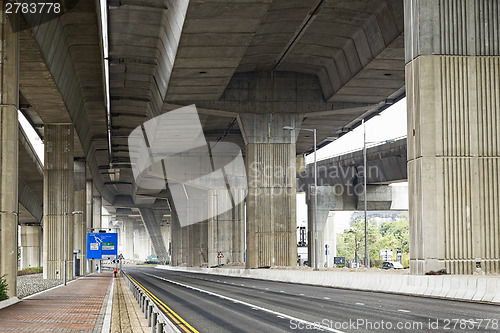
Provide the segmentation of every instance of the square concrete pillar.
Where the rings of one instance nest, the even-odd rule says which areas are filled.
[[[239,114],[239,120],[246,146],[246,162],[248,185],[248,194],[246,199],[247,209],[247,255],[246,268],[252,268],[278,266],[297,266],[296,221],[296,149],[295,144],[303,116],[292,114]],[[292,126],[296,130],[284,130],[283,126]]]
[[[42,233],[41,226],[35,226],[21,225],[21,269],[25,268],[34,267],[42,267],[41,245],[41,241]]]
[[[45,139],[44,190],[44,205],[43,262],[44,270],[43,274],[45,279],[63,279],[65,258],[67,263],[67,280],[71,279],[73,262],[72,258],[73,248],[73,217],[70,213],[74,211],[74,130],[72,125],[62,124],[46,124],[44,129]],[[64,232],[65,214],[67,214],[66,236]],[[64,246],[66,237],[66,249]]]
[[[19,35],[11,28],[19,23],[9,20],[16,19],[17,15],[6,15],[4,9],[5,1],[0,1],[1,8],[0,17],[0,34],[1,38],[0,57],[0,136],[1,143],[0,158],[1,163],[0,174],[0,191],[1,195],[0,206],[0,276],[5,275],[8,286],[7,296],[12,297],[16,296],[17,264],[17,245],[18,221],[17,217],[18,203],[18,117],[17,113],[19,100]]]
[[[500,273],[500,218],[498,212],[500,193],[500,122],[500,40],[497,35],[500,12],[498,1],[405,0],[406,42],[406,84],[408,115],[408,167],[410,214],[410,266],[412,274],[423,274],[432,270],[444,269],[451,274],[470,274],[478,270],[488,273]]]

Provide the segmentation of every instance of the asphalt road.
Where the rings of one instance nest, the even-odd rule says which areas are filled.
[[[125,268],[124,270],[199,332],[216,333],[233,332],[365,332],[500,332],[500,306],[378,293],[356,291],[229,277],[162,270],[149,267]]]

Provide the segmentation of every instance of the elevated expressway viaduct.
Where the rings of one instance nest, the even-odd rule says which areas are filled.
[[[60,13],[47,16],[6,14],[6,0],[1,0],[0,115],[1,119],[0,186],[0,275],[6,274],[10,296],[15,296],[18,224],[23,222],[22,237],[34,252],[39,251],[45,278],[62,278],[65,252],[80,248],[79,259],[85,258],[85,233],[88,228],[104,228],[100,206],[106,206],[113,220],[119,220],[125,244],[139,224],[144,224],[155,253],[164,262],[170,252],[173,265],[216,265],[218,252],[224,252],[226,263],[244,263],[247,268],[296,265],[296,158],[311,152],[314,145],[312,132],[299,129],[316,129],[319,146],[329,137],[339,137],[405,96],[408,104],[407,173],[409,184],[411,271],[414,275],[444,268],[454,274],[471,273],[478,265],[486,273],[500,273],[499,170],[500,67],[499,6],[497,0],[238,0],[147,0],[63,0]],[[247,192],[240,192],[232,207],[219,215],[218,200],[224,200],[224,195],[214,188],[205,204],[198,204],[187,195],[182,205],[174,204],[172,187],[183,185],[184,179],[167,178],[168,186],[141,186],[133,172],[143,160],[131,160],[131,154],[151,150],[156,141],[147,142],[141,151],[129,146],[129,138],[134,129],[149,135],[146,127],[178,109],[195,104],[204,140],[241,149],[245,160]],[[44,167],[31,157],[18,130],[18,109],[27,117],[45,143]],[[182,218],[193,208],[209,217],[199,223],[181,226]],[[184,134],[174,121],[167,124],[167,134]],[[147,179],[162,172],[150,169],[145,175]],[[68,257],[69,276],[73,276],[72,257]],[[66,215],[69,233],[62,232]],[[214,237],[218,224],[221,237]],[[95,267],[80,267],[82,273]],[[124,247],[127,258],[134,254]]]

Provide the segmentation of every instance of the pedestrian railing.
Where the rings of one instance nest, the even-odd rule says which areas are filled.
[[[135,298],[138,302],[148,323],[148,326],[152,328],[152,333],[181,333],[178,327],[178,323],[172,322],[159,307],[157,302],[149,295],[147,291],[143,288],[127,274],[122,271],[121,273],[127,283]]]

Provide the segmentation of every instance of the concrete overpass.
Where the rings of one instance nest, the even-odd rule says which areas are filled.
[[[237,143],[243,149],[247,167],[258,164],[261,170],[279,168],[290,171],[284,175],[271,175],[270,182],[248,171],[249,194],[246,198],[246,228],[247,268],[295,264],[295,155],[311,151],[313,138],[304,131],[283,131],[283,125],[317,129],[320,141],[347,132],[406,94],[408,99],[408,165],[412,245],[411,262],[413,274],[444,268],[453,273],[471,273],[478,264],[487,272],[500,272],[500,256],[498,208],[498,149],[496,119],[499,110],[498,83],[499,60],[498,5],[495,0],[475,0],[458,5],[455,1],[393,0],[368,1],[298,0],[226,1],[108,0],[104,17],[97,1],[63,1],[63,14],[50,18],[38,15],[11,16],[2,11],[1,115],[2,121],[1,219],[2,223],[0,274],[8,274],[9,285],[15,285],[18,184],[18,159],[17,108],[27,116],[45,141],[43,212],[43,272],[46,278],[59,278],[64,263],[61,250],[63,214],[81,209],[86,214],[70,219],[69,249],[76,247],[73,235],[83,235],[84,227],[101,227],[100,206],[104,203],[113,212],[126,214],[133,226],[140,214],[159,257],[167,255],[161,224],[169,213],[175,263],[193,265],[196,257],[213,263],[214,249],[224,247],[234,262],[241,261],[243,208],[239,204],[226,214],[222,228],[228,236],[221,246],[212,243],[215,219],[181,229],[168,192],[153,193],[136,185],[129,157],[128,134],[146,121],[184,105],[196,104],[206,140]],[[76,244],[81,247],[82,237],[77,236]]]

